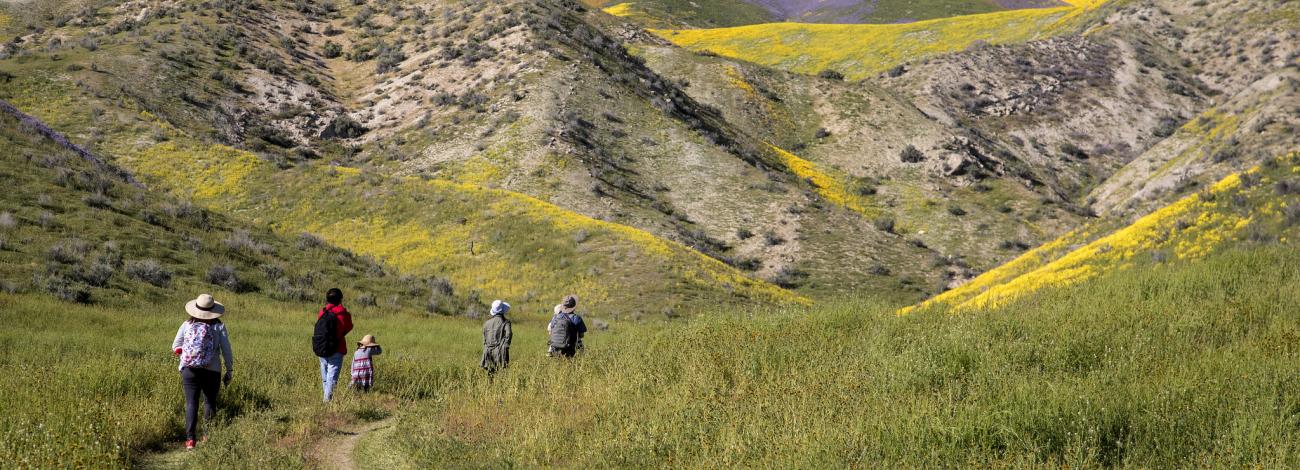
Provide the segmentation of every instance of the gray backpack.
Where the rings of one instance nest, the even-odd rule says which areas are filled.
[[[566,349],[574,346],[576,338],[576,329],[572,322],[567,314],[556,315],[550,325],[549,346],[556,349]]]

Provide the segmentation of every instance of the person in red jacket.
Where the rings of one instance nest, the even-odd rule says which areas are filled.
[[[332,396],[332,392],[337,382],[343,359],[347,352],[347,345],[346,336],[353,328],[351,316],[347,309],[342,306],[343,294],[340,289],[332,288],[326,292],[326,304],[318,313],[317,319],[328,313],[336,316],[337,322],[338,352],[330,357],[319,357],[324,397],[324,402],[329,402]]]

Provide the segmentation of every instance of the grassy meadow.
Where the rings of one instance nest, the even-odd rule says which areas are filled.
[[[805,311],[754,313],[724,311],[664,328],[639,328],[619,330],[571,365],[540,363],[515,368],[494,383],[474,382],[454,387],[444,399],[413,404],[390,433],[373,436],[361,449],[405,456],[388,462],[404,467],[632,467],[662,465],[691,468],[746,467],[1137,467],[1285,468],[1300,465],[1300,369],[1296,346],[1300,331],[1300,261],[1294,244],[1233,248],[1197,262],[1177,262],[1147,270],[1118,271],[1070,288],[1044,290],[1002,307],[960,315],[933,309],[899,317],[890,307],[866,299]]]
[[[7,325],[0,332],[0,408],[5,410],[0,421],[0,459],[23,468],[82,467],[114,468],[150,464],[153,453],[177,450],[182,439],[183,423],[179,376],[170,349],[171,339],[185,316],[182,305],[190,296],[178,294],[168,302],[110,306],[68,304],[46,296],[0,294],[0,318]],[[317,304],[273,302],[260,296],[216,291],[214,295],[228,307],[224,320],[230,332],[235,360],[233,383],[221,393],[222,405],[211,431],[211,440],[180,462],[205,468],[294,468],[314,464],[315,446],[341,425],[387,417],[407,402],[437,400],[450,385],[486,380],[477,369],[481,339],[478,322],[459,318],[430,318],[418,313],[352,305],[356,327],[349,340],[355,341],[365,334],[375,334],[386,352],[375,359],[378,375],[375,393],[366,397],[347,391],[336,392],[337,400],[328,407],[321,404],[318,365],[308,345]],[[543,334],[540,324],[516,328],[517,362],[525,365],[542,355]]]
[[[1064,7],[1005,11],[949,17],[902,24],[837,24],[773,23],[709,29],[657,29],[652,32],[681,47],[697,51],[705,51],[762,65],[813,75],[828,70],[838,72],[848,79],[860,79],[880,73],[907,62],[965,49],[976,43],[1001,44],[1023,42],[1072,32],[1108,0],[1077,0]]]
[[[312,306],[223,293],[237,361],[235,381],[225,394],[210,443],[168,462],[178,465],[287,468],[320,465],[318,448],[342,426],[391,417],[394,424],[360,438],[358,458],[396,468],[720,466],[1071,467],[1293,467],[1300,464],[1300,398],[1300,316],[1300,262],[1294,243],[1242,243],[1197,261],[1175,261],[1149,269],[1117,271],[1068,288],[1042,290],[1004,306],[960,315],[934,309],[899,316],[892,305],[861,299],[809,310],[721,311],[687,321],[623,326],[593,334],[586,354],[569,364],[544,360],[540,323],[517,324],[513,367],[491,383],[477,371],[478,322],[357,308],[357,334],[374,333],[385,346],[376,393],[362,398],[346,392],[331,406],[319,405],[316,362],[305,349]],[[1,457],[22,467],[150,465],[159,453],[179,446],[181,399],[169,341],[182,317],[180,302],[113,307],[69,305],[43,295],[0,295],[0,385]]]

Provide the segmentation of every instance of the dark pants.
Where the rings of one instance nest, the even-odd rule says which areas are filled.
[[[187,440],[196,440],[196,431],[199,397],[203,395],[205,406],[205,420],[210,420],[215,412],[220,385],[220,376],[219,372],[201,368],[191,368],[187,367],[180,371],[182,386],[186,404],[185,413],[185,431]]]
[[[576,352],[576,347],[572,346],[565,348],[556,348],[554,352],[560,357],[571,358],[575,356]]]

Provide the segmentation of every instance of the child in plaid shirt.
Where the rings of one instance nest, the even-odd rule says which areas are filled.
[[[383,354],[380,346],[376,343],[373,335],[366,335],[358,343],[354,356],[351,369],[351,386],[360,391],[367,393],[373,384],[375,374],[372,356]]]

